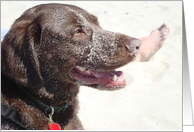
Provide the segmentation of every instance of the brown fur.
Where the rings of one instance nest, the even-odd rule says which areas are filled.
[[[73,66],[83,66],[100,72],[111,71],[132,61],[136,57],[130,55],[130,49],[125,45],[129,45],[131,40],[135,38],[121,34],[103,30],[99,25],[97,18],[80,8],[72,5],[52,4],[47,4],[45,5],[39,5],[25,11],[14,23],[2,42],[1,49],[1,68],[2,72],[1,103],[6,106],[15,110],[19,113],[22,122],[31,129],[42,130],[48,129],[49,119],[45,116],[44,112],[37,108],[36,105],[27,100],[22,98],[18,90],[18,86],[22,87],[38,99],[47,104],[52,105],[61,105],[65,103],[71,102],[71,104],[66,110],[59,114],[53,114],[53,120],[58,123],[59,123],[62,129],[83,129],[82,125],[77,116],[78,106],[77,96],[79,89],[79,85],[88,85],[78,82],[70,76],[69,69]],[[26,129],[3,117],[2,118],[2,122],[1,129]],[[100,89],[106,89],[95,84],[88,86]]]

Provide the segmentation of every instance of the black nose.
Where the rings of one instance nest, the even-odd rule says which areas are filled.
[[[134,54],[132,53],[137,54],[139,52],[141,44],[141,40],[137,39],[132,39],[132,41],[131,39],[127,45],[125,45],[127,50],[131,53],[129,54]]]

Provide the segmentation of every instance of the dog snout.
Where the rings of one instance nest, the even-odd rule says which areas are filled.
[[[129,50],[130,54],[134,54],[132,53],[137,54],[139,52],[141,45],[141,41],[138,39],[133,39],[129,41],[125,46],[128,52]]]

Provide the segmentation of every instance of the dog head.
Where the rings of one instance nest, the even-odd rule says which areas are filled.
[[[121,71],[114,70],[134,60],[140,50],[141,41],[135,38],[122,34],[103,30],[99,25],[97,18],[86,11],[78,7],[70,5],[52,4],[48,4],[46,5],[40,5],[32,8],[23,13],[20,18],[17,19],[4,39],[2,43],[2,72],[5,74],[18,84],[26,87],[32,91],[36,91],[33,89],[39,89],[39,96],[48,96],[51,98],[63,99],[68,90],[72,94],[77,92],[75,92],[78,85],[85,85],[101,89],[116,89],[125,86],[126,82],[124,75]]]

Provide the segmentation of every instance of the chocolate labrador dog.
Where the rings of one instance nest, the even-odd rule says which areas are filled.
[[[102,90],[116,90],[124,87],[126,83],[123,72],[114,70],[134,60],[140,50],[141,41],[135,38],[122,34],[103,30],[99,25],[97,17],[78,7],[72,5],[58,4],[42,4],[29,9],[22,14],[14,23],[11,28],[2,41],[1,50],[1,129],[17,129],[22,130],[26,129],[43,130],[55,129],[54,125],[60,129],[70,130],[68,129],[78,130],[83,129],[82,125],[77,116],[78,106],[78,102],[77,95],[79,90],[79,86],[83,85]]]

